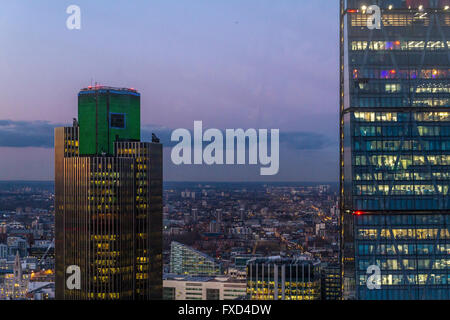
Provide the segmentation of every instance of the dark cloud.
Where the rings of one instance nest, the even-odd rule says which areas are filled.
[[[283,145],[289,149],[298,150],[320,150],[336,144],[338,142],[323,134],[312,132],[305,132],[289,131],[283,132],[280,128],[280,144]],[[178,142],[171,142],[171,134],[173,129],[164,127],[152,126],[144,126],[142,129],[143,140],[147,141],[151,141],[151,133],[154,133],[158,136],[165,147],[172,147]],[[189,130],[193,135],[192,130]]]
[[[15,147],[19,148],[24,147],[32,147],[53,148],[54,144],[54,128],[56,127],[70,125],[68,124],[57,124],[45,121],[24,121],[0,120],[0,147]],[[167,146],[169,146],[171,131],[171,129],[157,126],[143,126],[142,131],[143,141],[151,141],[151,133],[155,133],[159,138],[160,136],[162,142],[167,142]]]
[[[52,148],[54,143],[54,128],[61,125],[43,121],[22,121],[0,120],[0,147],[35,147]]]
[[[22,121],[0,120],[0,147],[35,147],[52,148],[54,143],[54,128],[58,126],[65,126],[62,124],[57,124],[45,121]],[[322,134],[311,132],[284,132],[280,129],[280,143],[290,149],[297,150],[318,150],[326,148],[334,144],[334,140]],[[154,133],[158,136],[165,147],[172,147],[177,143],[171,141],[172,128],[150,125],[144,125],[142,128],[142,135],[143,141],[151,141],[151,134]]]
[[[286,145],[289,149],[300,150],[320,150],[326,148],[335,144],[336,142],[329,137],[319,133],[309,132],[280,132],[280,144]]]

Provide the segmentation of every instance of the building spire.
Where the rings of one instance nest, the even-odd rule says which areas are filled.
[[[16,255],[14,265],[14,276],[16,281],[18,280],[22,280],[22,267],[19,253],[20,252],[16,251]]]

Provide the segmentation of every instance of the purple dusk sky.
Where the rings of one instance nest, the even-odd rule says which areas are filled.
[[[104,85],[137,88],[141,94],[142,125],[155,130],[192,129],[194,120],[202,120],[205,127],[220,128],[279,128],[282,133],[279,174],[272,177],[259,177],[259,166],[174,166],[170,160],[170,148],[165,148],[165,180],[230,181],[338,181],[338,0],[222,0],[145,0],[139,1],[75,0],[65,1],[41,0],[37,1],[10,1],[3,3],[0,14],[0,180],[53,180],[53,155],[51,131],[53,126],[68,125],[77,113],[77,92],[94,81]],[[81,7],[81,30],[67,30],[66,25],[66,9],[71,3]]]

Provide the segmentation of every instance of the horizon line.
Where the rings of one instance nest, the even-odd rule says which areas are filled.
[[[163,183],[167,182],[174,183],[179,183],[177,182],[184,183],[339,183],[339,181],[338,180],[334,181],[219,181],[221,180],[213,181],[189,180],[184,181],[180,180],[170,180],[164,181],[163,179]],[[3,182],[54,182],[54,180],[4,180],[0,179],[0,183]]]

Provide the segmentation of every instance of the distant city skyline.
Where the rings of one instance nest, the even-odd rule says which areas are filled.
[[[142,126],[144,139],[154,132],[161,137],[165,148],[165,181],[338,181],[338,28],[338,4],[323,0],[311,2],[287,0],[274,2],[265,0],[233,1],[214,3],[203,1],[179,1],[175,3],[156,1],[77,2],[82,12],[82,29],[69,31],[65,26],[67,1],[56,4],[48,0],[37,3],[6,3],[0,13],[0,28],[9,31],[0,34],[5,51],[0,52],[0,153],[0,180],[53,180],[52,133],[55,126],[68,125],[67,120],[76,117],[77,91],[95,82],[105,85],[137,88],[142,96]],[[175,166],[170,161],[169,133],[176,128],[192,129],[194,120],[202,120],[205,126],[217,128],[280,128],[280,170],[278,175],[268,178],[259,176],[259,166]],[[321,20],[307,13],[321,11]]]

